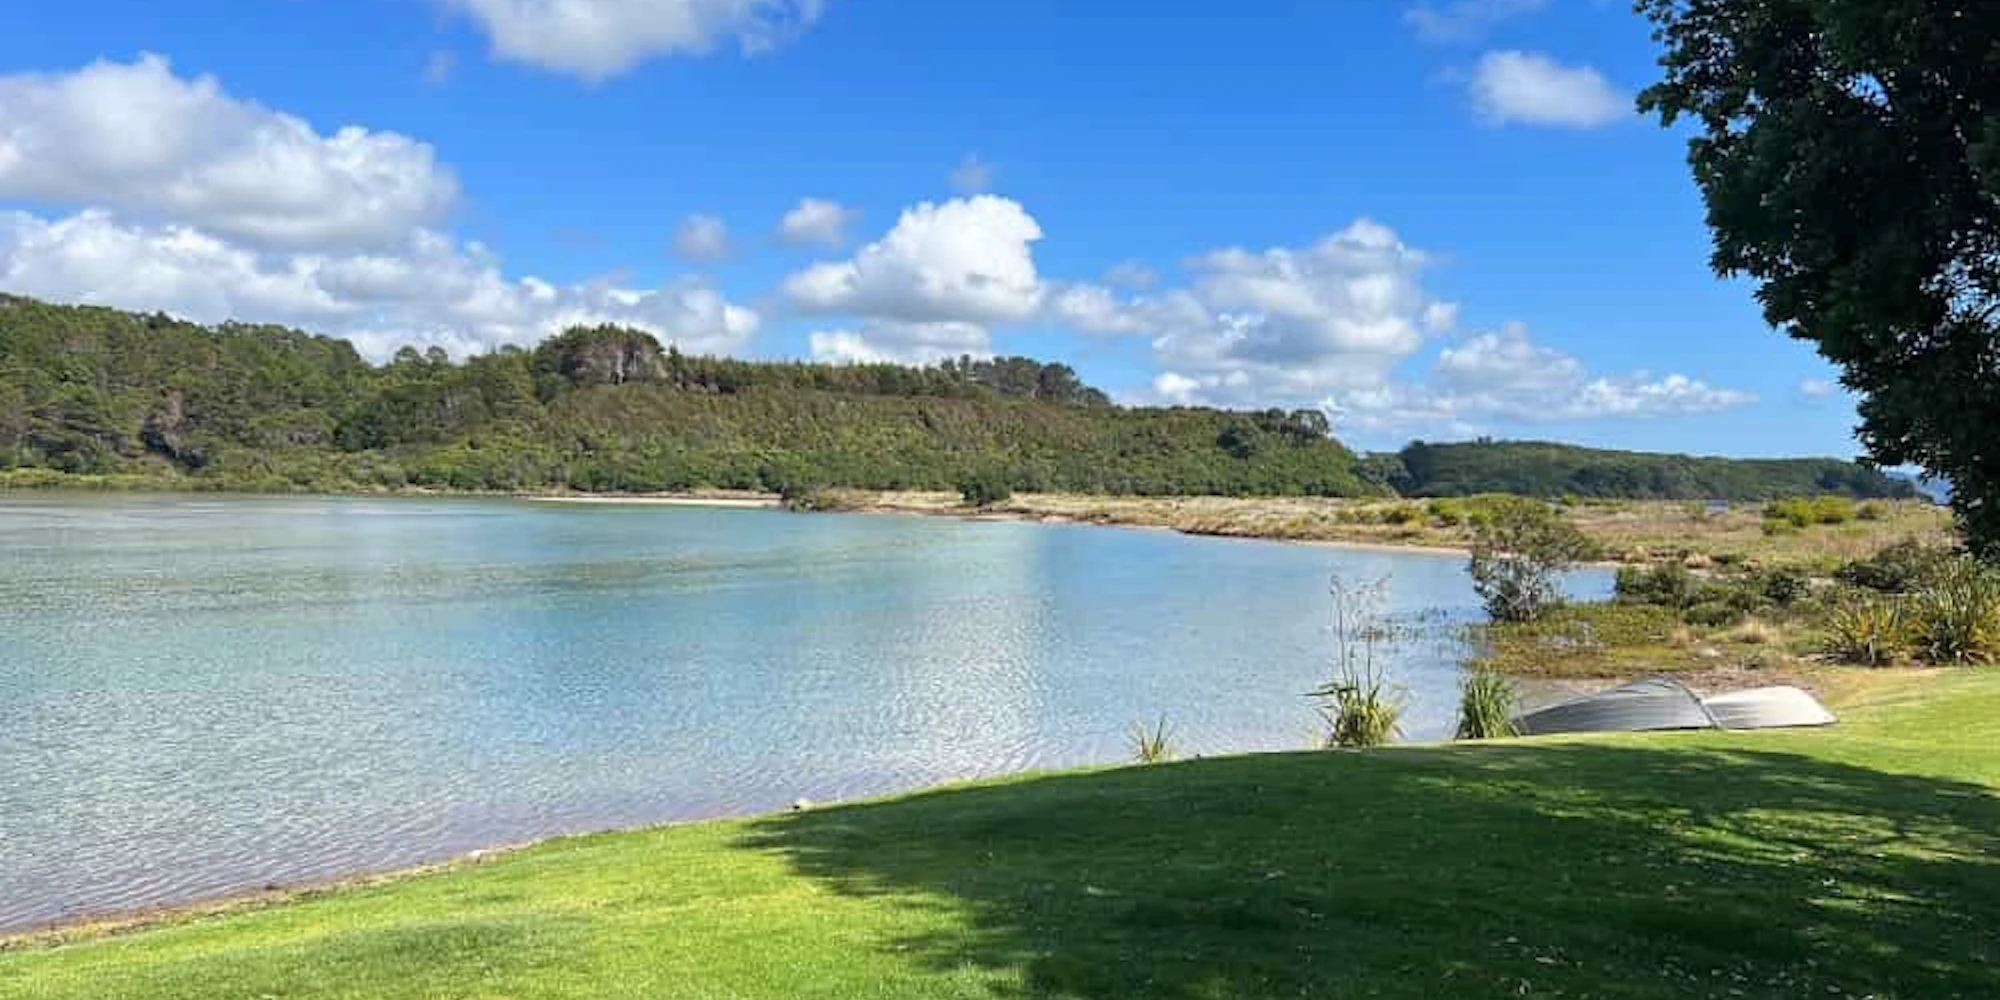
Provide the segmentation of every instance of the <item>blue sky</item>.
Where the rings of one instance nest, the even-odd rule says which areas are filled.
[[[1682,158],[1684,139],[1635,114],[1629,99],[1654,73],[1647,26],[1621,3],[1592,0],[1187,0],[1018,0],[1005,6],[882,0],[71,0],[14,20],[0,39],[0,290],[188,315],[279,322],[350,336],[377,356],[406,341],[468,351],[532,341],[567,321],[628,321],[695,350],[762,356],[924,360],[948,353],[1026,353],[1067,362],[1124,401],[1332,407],[1343,436],[1367,448],[1480,433],[1721,454],[1852,453],[1853,406],[1812,352],[1765,329],[1747,286],[1711,277],[1700,205]]]

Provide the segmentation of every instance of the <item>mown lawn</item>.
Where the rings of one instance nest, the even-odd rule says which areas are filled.
[[[1207,760],[1177,765],[1036,777],[781,817],[572,839],[436,874],[138,932],[0,952],[0,997],[57,1000],[276,998],[1221,997],[1764,997],[1990,998],[2000,993],[2000,676],[1987,670],[1876,688],[1833,731],[1747,735],[1685,735]]]

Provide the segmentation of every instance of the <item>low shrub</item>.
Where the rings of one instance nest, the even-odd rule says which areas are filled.
[[[1886,547],[1866,558],[1850,562],[1839,568],[1834,575],[1841,583],[1886,593],[1909,593],[1921,588],[1947,570],[1958,556],[1943,546],[1927,545],[1910,537]]]
[[[1689,624],[1707,628],[1722,628],[1740,621],[1746,613],[1743,609],[1733,606],[1729,602],[1712,600],[1697,604],[1683,611],[1683,617]]]
[[[1774,501],[1764,508],[1766,534],[1781,533],[1782,529],[1775,531],[1773,522],[1781,522],[1793,529],[1802,529],[1817,525],[1835,525],[1854,520],[1858,513],[1854,501],[1845,497],[1829,495],[1813,498],[1797,497]]]
[[[1867,666],[1878,666],[1890,663],[1909,652],[1913,637],[1911,617],[1904,598],[1865,592],[1845,594],[1830,606],[1825,617],[1821,647],[1823,651],[1845,662]]]
[[[1798,570],[1777,568],[1759,574],[1756,585],[1764,599],[1779,607],[1789,607],[1809,595],[1811,587],[1808,577]]]
[[[1771,625],[1763,621],[1752,619],[1744,622],[1731,631],[1724,637],[1727,641],[1742,645],[1767,645],[1775,643],[1779,637],[1779,631]]]
[[[1856,519],[1864,521],[1879,521],[1888,518],[1890,508],[1885,504],[1878,501],[1871,501],[1860,505],[1856,511]]]
[[[1913,626],[1918,654],[1928,662],[1939,664],[1989,663],[2000,654],[2000,575],[1969,558],[1957,558],[1918,593],[1913,609]]]
[[[1401,735],[1400,724],[1405,706],[1401,692],[1380,681],[1372,683],[1332,683],[1312,693],[1324,701],[1319,710],[1327,728],[1323,746],[1328,749],[1359,749],[1385,745]]]
[[[1811,510],[1814,524],[1833,525],[1846,523],[1855,519],[1857,515],[1857,508],[1853,501],[1845,497],[1829,495],[1818,497],[1811,502]]]
[[[1518,700],[1518,692],[1512,680],[1490,666],[1478,665],[1467,672],[1461,686],[1461,703],[1456,738],[1463,740],[1475,740],[1507,738],[1519,735],[1513,720]]]
[[[1422,525],[1428,518],[1424,509],[1408,504],[1400,504],[1384,508],[1377,513],[1377,520],[1384,525]]]
[[[1617,572],[1615,580],[1615,594],[1620,602],[1633,604],[1645,604],[1674,608],[1685,608],[1694,604],[1698,586],[1697,578],[1681,563],[1670,563],[1651,567],[1622,567]]]
[[[1490,526],[1496,518],[1517,504],[1523,502],[1523,498],[1506,494],[1478,494],[1465,497],[1432,499],[1425,507],[1425,511],[1431,520],[1441,527]]]

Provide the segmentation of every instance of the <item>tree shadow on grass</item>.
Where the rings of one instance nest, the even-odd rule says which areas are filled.
[[[1342,997],[2000,997],[2000,802],[1984,786],[1884,773],[1769,751],[1547,745],[1262,756],[1031,780],[770,819],[752,826],[748,846],[782,853],[796,870],[841,892],[957,909],[961,931],[875,944],[941,971],[975,967],[1018,972],[1028,995],[1089,998]]]

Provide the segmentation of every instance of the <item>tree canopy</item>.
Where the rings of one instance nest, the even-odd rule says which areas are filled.
[[[1450,444],[1413,443],[1394,455],[1369,455],[1358,470],[1364,478],[1385,484],[1406,496],[1465,496],[1488,493],[1509,493],[1546,498],[1564,497],[1757,501],[1804,495],[1835,494],[1864,498],[1904,498],[1916,496],[1914,485],[1852,462],[1828,458],[1784,459],[1737,459],[1601,450],[1544,442],[1485,440]]]
[[[451,489],[639,491],[716,487],[806,493],[817,487],[950,490],[977,476],[998,496],[1011,489],[1119,494],[1346,495],[1379,492],[1354,474],[1355,456],[1331,437],[1318,412],[1235,413],[1209,409],[1117,407],[1068,367],[1024,358],[958,359],[931,366],[807,364],[687,356],[641,331],[605,326],[570,329],[527,351],[511,348],[454,362],[441,351],[402,350],[384,365],[369,365],[348,343],[286,329],[229,324],[210,329],[168,318],[0,296],[0,468],[48,468],[71,473],[141,473],[188,478],[199,487],[267,489],[424,486]]]
[[[1693,122],[1689,161],[1706,202],[1718,273],[1751,277],[1768,321],[1791,336],[1813,342],[1861,396],[1861,440],[1874,460],[1887,465],[1917,464],[1951,479],[1955,509],[1972,544],[1989,555],[2000,551],[2000,218],[2000,6],[1987,0],[1641,0],[1637,8],[1655,22],[1665,76],[1639,99],[1666,124]]]
[[[436,488],[474,490],[650,491],[716,487],[766,490],[804,499],[828,487],[959,490],[976,479],[987,496],[1027,490],[1152,495],[1461,495],[1474,493],[1756,499],[1829,492],[1866,496],[1907,495],[1910,487],[1844,461],[1816,460],[1759,462],[1608,452],[1534,443],[1422,445],[1361,461],[1332,437],[1326,415],[1314,410],[1117,407],[1068,367],[1024,358],[956,359],[925,367],[878,364],[839,365],[689,356],[639,330],[604,326],[567,329],[529,350],[510,348],[461,360],[407,348],[375,366],[342,341],[277,327],[236,324],[207,328],[165,317],[0,296],[0,468],[43,468],[82,474],[137,473],[185,479],[190,487],[250,489]]]

